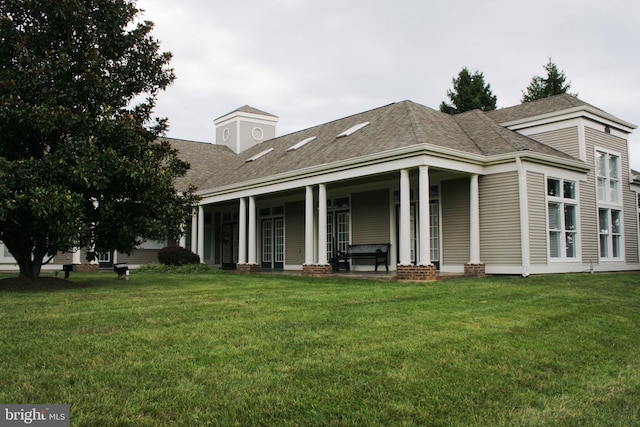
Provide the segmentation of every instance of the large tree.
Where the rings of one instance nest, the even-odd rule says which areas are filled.
[[[538,76],[533,77],[529,85],[523,93],[522,103],[528,102],[560,94],[567,93],[570,88],[571,84],[569,81],[567,84],[567,77],[563,71],[559,71],[555,63],[554,63],[550,57],[548,62],[544,67],[546,73],[546,77]]]
[[[0,0],[0,238],[17,262],[22,276],[38,277],[43,264],[58,252],[80,247],[90,248],[88,258],[93,259],[97,253],[115,250],[127,253],[144,240],[177,237],[182,223],[186,222],[197,199],[192,188],[182,194],[175,191],[174,180],[185,173],[189,165],[179,159],[177,151],[159,138],[167,128],[167,119],[152,119],[156,95],[174,81],[173,70],[168,66],[171,54],[160,51],[158,41],[151,36],[152,23],[138,19],[140,11],[131,0]]]
[[[463,67],[457,78],[452,79],[453,86],[453,90],[448,90],[447,94],[452,104],[442,102],[440,106],[440,111],[450,114],[456,114],[476,109],[480,109],[484,111],[496,110],[497,97],[492,92],[489,84],[485,84],[483,72],[475,71],[472,75],[469,71],[467,67]]]

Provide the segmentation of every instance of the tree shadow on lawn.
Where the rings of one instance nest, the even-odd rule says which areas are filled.
[[[39,277],[35,278],[23,277],[13,277],[0,280],[0,292],[48,292],[65,290],[70,289],[88,288],[92,286],[75,282],[61,278],[53,277]]]

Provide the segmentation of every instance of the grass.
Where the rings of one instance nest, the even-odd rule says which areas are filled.
[[[234,274],[161,274],[133,272],[129,281],[117,281],[112,274],[73,274],[66,286],[28,289],[0,285],[0,403],[70,403],[72,426],[275,425],[392,425],[501,426],[577,425],[624,426],[640,425],[640,275],[634,273],[450,279],[426,284]]]

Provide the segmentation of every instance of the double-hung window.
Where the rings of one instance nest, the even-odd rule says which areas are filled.
[[[549,254],[551,259],[556,260],[575,260],[578,256],[578,227],[577,190],[575,181],[553,178],[547,178],[547,185],[548,220],[549,240]]]
[[[617,260],[622,258],[623,248],[621,178],[621,167],[619,154],[597,149],[595,153],[598,209],[599,251],[601,259]]]

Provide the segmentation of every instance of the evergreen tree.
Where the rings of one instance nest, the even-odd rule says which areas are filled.
[[[544,67],[546,73],[546,77],[538,76],[533,77],[529,85],[523,93],[522,103],[528,102],[560,94],[567,93],[570,88],[571,84],[566,82],[567,78],[563,71],[559,71],[555,63],[554,63],[550,57],[548,62]]]
[[[472,75],[465,66],[456,78],[452,80],[453,86],[453,90],[448,90],[447,94],[452,104],[442,102],[440,106],[440,111],[450,114],[456,114],[471,110],[478,109],[485,111],[496,110],[497,97],[491,92],[490,85],[485,83],[483,73],[476,71]]]

